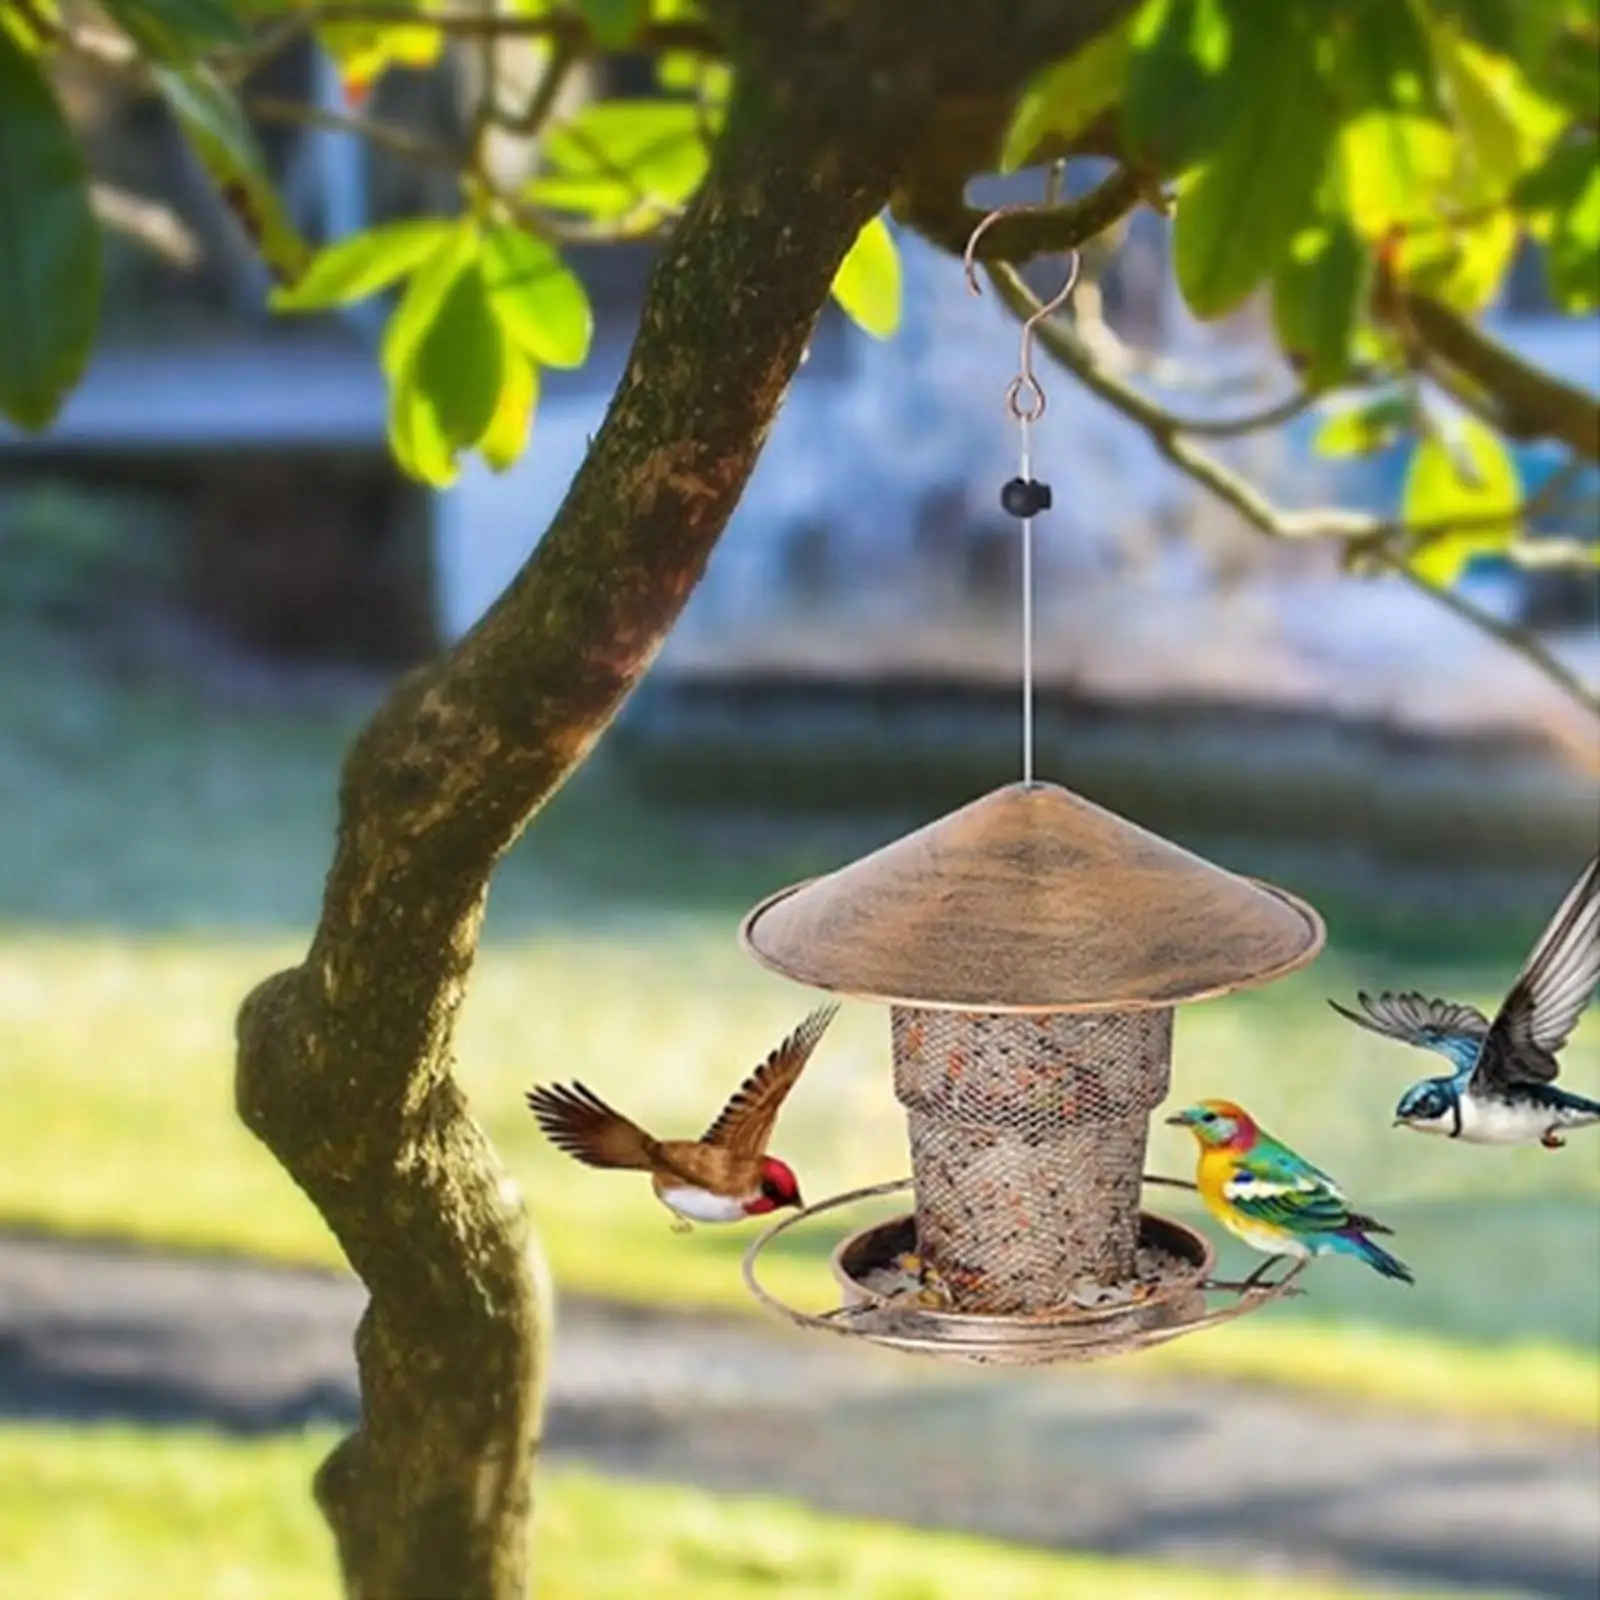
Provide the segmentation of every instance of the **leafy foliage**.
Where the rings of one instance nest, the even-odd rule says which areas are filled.
[[[191,145],[227,207],[256,249],[282,282],[293,282],[304,272],[311,252],[288,217],[253,131],[233,93],[204,64],[185,67],[157,67],[152,74],[153,81],[190,140]]]
[[[1098,117],[1121,100],[1126,88],[1131,48],[1132,17],[1089,43],[1082,51],[1045,69],[1027,88],[1012,118],[1001,152],[1001,171],[1010,173],[1059,149],[1070,148],[1071,141]]]
[[[1475,493],[1441,474],[1440,444],[1390,385],[1416,358],[1404,303],[1419,294],[1472,318],[1494,302],[1523,243],[1540,247],[1553,301],[1570,313],[1600,310],[1600,17],[1593,0],[1334,0],[1285,6],[1266,0],[1142,0],[1070,57],[1045,64],[1018,97],[998,149],[969,153],[1009,171],[1086,148],[1113,154],[1172,197],[1174,275],[1187,306],[1201,318],[1223,318],[1263,299],[1280,349],[1313,395],[1379,382],[1324,424],[1319,449],[1363,454],[1411,438],[1416,494],[1432,505],[1463,505]],[[243,108],[239,60],[282,26],[301,0],[104,0],[104,17],[127,37],[224,200],[278,280],[271,303],[283,313],[325,312],[380,293],[396,296],[381,349],[395,453],[408,473],[447,484],[473,449],[498,471],[512,463],[530,435],[543,369],[584,363],[593,337],[589,299],[565,252],[569,242],[653,237],[674,224],[705,183],[736,83],[696,0],[507,0],[501,14],[518,24],[549,18],[555,39],[523,47],[550,71],[524,108],[507,104],[504,83],[480,103],[459,162],[461,216],[398,219],[312,251],[296,230]],[[0,107],[0,268],[19,286],[0,305],[0,402],[11,419],[44,426],[82,369],[94,323],[98,260],[83,164],[38,64],[70,44],[56,0],[42,0],[26,14],[0,10],[0,68],[18,88]],[[379,11],[322,7],[306,21],[336,64],[353,106],[392,68],[425,69],[483,47],[475,28],[439,28],[423,0]],[[864,227],[832,284],[839,307],[871,337],[890,338],[901,320],[901,264],[894,237],[881,217]],[[665,27],[675,35],[653,58],[658,91],[569,105],[562,74],[594,53],[650,53]],[[497,125],[536,136],[534,166],[502,188],[484,142]],[[1453,391],[1478,411],[1465,450],[1491,465],[1494,405],[1464,377]],[[1464,545],[1427,542],[1417,570],[1443,582],[1460,569]],[[394,147],[450,166],[456,153],[403,137]]]
[[[0,413],[21,427],[40,431],[50,424],[86,366],[98,321],[101,280],[100,237],[91,211],[85,165],[63,113],[37,62],[20,48],[9,33],[0,33]]]
[[[846,314],[865,331],[877,338],[889,338],[898,326],[901,309],[901,277],[898,251],[884,219],[878,216],[865,225],[840,266],[832,286],[832,294]]]
[[[1332,458],[1372,455],[1392,445],[1414,424],[1414,408],[1409,397],[1388,393],[1331,411],[1324,419],[1315,437],[1315,448],[1322,455]]]
[[[546,170],[525,189],[527,200],[605,222],[637,214],[647,227],[682,207],[701,184],[710,163],[706,136],[716,125],[715,115],[682,100],[611,100],[588,105],[577,116],[549,130],[540,152]]]
[[[247,36],[233,7],[224,0],[101,0],[104,10],[152,60],[171,64],[191,61],[210,46],[242,44]]]
[[[1476,555],[1501,551],[1517,531],[1523,487],[1515,461],[1497,433],[1475,417],[1464,417],[1448,431],[1431,431],[1423,435],[1410,460],[1403,492],[1403,518],[1408,527],[1425,530],[1411,561],[1414,571],[1433,583],[1452,583]]]

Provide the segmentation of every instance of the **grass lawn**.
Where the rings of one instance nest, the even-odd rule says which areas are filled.
[[[231,1015],[248,986],[304,949],[331,837],[333,777],[347,722],[205,709],[172,692],[112,693],[63,661],[0,679],[0,1221],[323,1263],[338,1257],[314,1212],[232,1117]],[[1340,1022],[1322,1003],[1359,985],[1426,985],[1491,1006],[1528,930],[1508,930],[1509,953],[1491,967],[1419,952],[1355,954],[1332,913],[1333,947],[1311,971],[1265,991],[1186,1009],[1179,1023],[1174,1096],[1229,1095],[1342,1179],[1361,1204],[1391,1222],[1420,1283],[1411,1291],[1341,1261],[1318,1266],[1305,1299],[1139,1360],[1360,1390],[1387,1399],[1600,1421],[1600,1136],[1579,1134],[1564,1152],[1474,1150],[1390,1131],[1389,1107],[1424,1061]],[[655,1301],[746,1306],[736,1266],[749,1232],[701,1230],[677,1239],[641,1181],[579,1168],[548,1148],[521,1104],[528,1083],[578,1077],[663,1134],[698,1130],[742,1075],[815,999],[758,969],[734,944],[738,913],[767,888],[852,855],[861,845],[821,833],[720,839],[629,800],[598,766],[564,792],[500,873],[459,1039],[460,1074],[533,1210],[562,1286]],[[903,1124],[890,1090],[885,1016],[860,1003],[846,1007],[785,1114],[777,1141],[813,1198],[901,1173],[906,1165]],[[774,1286],[823,1304],[829,1235],[820,1224],[775,1265]],[[1600,1091],[1600,1019],[1591,1012],[1567,1057],[1572,1087]],[[1157,1126],[1152,1167],[1187,1174],[1192,1158],[1185,1135]],[[1427,1381],[1448,1360],[1458,1382]]]
[[[325,1435],[244,1444],[201,1433],[0,1427],[0,1600],[332,1600],[338,1590],[331,1544],[306,1490],[309,1473],[330,1442]],[[999,1543],[819,1515],[796,1505],[553,1473],[541,1486],[535,1538],[540,1600],[751,1600],[778,1595],[790,1600],[1072,1600],[1269,1600],[1283,1593],[1282,1580],[1019,1550]],[[1356,1600],[1352,1591],[1295,1581],[1301,1600]]]

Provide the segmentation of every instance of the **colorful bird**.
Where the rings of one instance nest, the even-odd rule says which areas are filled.
[[[674,1230],[688,1232],[691,1222],[728,1223],[802,1203],[796,1176],[786,1164],[765,1153],[780,1108],[838,1009],[831,1004],[810,1014],[743,1083],[699,1140],[659,1141],[609,1106],[581,1084],[533,1088],[525,1098],[545,1135],[560,1149],[588,1166],[649,1171],[656,1196],[674,1213]]]
[[[1560,1131],[1600,1123],[1600,1102],[1557,1088],[1558,1057],[1600,981],[1600,857],[1594,857],[1562,903],[1534,947],[1493,1022],[1472,1006],[1411,993],[1357,996],[1365,1017],[1330,1001],[1337,1012],[1367,1029],[1445,1055],[1457,1069],[1452,1075],[1424,1079],[1407,1090],[1396,1107],[1395,1125],[1481,1144],[1564,1146]]]
[[[1384,1276],[1412,1284],[1412,1271],[1368,1237],[1370,1233],[1389,1234],[1393,1231],[1372,1218],[1350,1211],[1346,1198],[1333,1180],[1260,1128],[1244,1109],[1227,1100],[1205,1100],[1166,1119],[1169,1124],[1189,1128],[1200,1148],[1196,1186],[1209,1211],[1234,1235],[1271,1258],[1346,1255],[1360,1259]],[[1245,1282],[1253,1286],[1272,1262],[1269,1258]]]

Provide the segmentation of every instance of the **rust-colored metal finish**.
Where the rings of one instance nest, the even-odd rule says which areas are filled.
[[[891,1303],[865,1288],[861,1280],[873,1267],[917,1240],[914,1219],[904,1215],[851,1233],[834,1249],[831,1265],[844,1303],[821,1315],[803,1311],[772,1294],[761,1284],[758,1268],[762,1255],[779,1236],[806,1219],[907,1189],[911,1180],[900,1180],[837,1196],[773,1223],[748,1247],[741,1266],[746,1284],[759,1303],[796,1326],[862,1340],[892,1350],[970,1365],[1033,1366],[1087,1362],[1137,1352],[1247,1315],[1282,1297],[1301,1293],[1296,1282],[1306,1263],[1293,1263],[1275,1279],[1242,1286],[1214,1281],[1215,1251],[1201,1234],[1172,1219],[1148,1211],[1140,1216],[1141,1238],[1184,1260],[1187,1270],[1170,1286],[1139,1301],[1091,1311],[1065,1309],[1022,1315],[964,1313]]]
[[[943,1309],[852,1294],[832,1317],[806,1318],[766,1296],[753,1277],[754,1256],[795,1218],[768,1229],[746,1259],[752,1291],[791,1319],[961,1360],[1080,1360],[1142,1346],[1253,1309],[1277,1292],[1248,1294],[1224,1312],[1207,1307],[1208,1253],[1181,1297],[1136,1285],[1137,1262],[1150,1229],[1206,1251],[1198,1234],[1140,1211],[1149,1117],[1168,1094],[1175,1006],[1270,981],[1309,962],[1325,939],[1318,914],[1292,897],[1224,870],[1052,784],[1008,785],[848,866],[770,897],[745,918],[741,939],[762,964],[806,985],[890,1004],[895,1091],[907,1115],[915,1198],[916,1252]],[[1116,1295],[1120,1311],[1082,1310],[1086,1284]]]
[[[921,1256],[964,1310],[1017,1313],[1045,1311],[1062,1303],[1062,1285],[1084,1276],[1115,1284],[1131,1277],[1138,1235],[1139,1199],[1150,1114],[1168,1093],[1172,1011],[1023,1016],[897,1008],[891,1013],[895,1090],[908,1118]]]
[[[897,1004],[983,1011],[1129,1010],[1192,1001],[1271,981],[1312,960],[1324,941],[1323,925],[1315,912],[1292,897],[1224,870],[1055,785],[1006,786],[844,868],[771,896],[747,916],[740,934],[745,945],[762,965],[811,987]]]

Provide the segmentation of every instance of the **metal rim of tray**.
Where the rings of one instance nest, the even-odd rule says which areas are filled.
[[[1203,1234],[1149,1211],[1140,1214],[1197,1241],[1201,1250],[1192,1280],[1174,1283],[1136,1304],[1011,1315],[951,1312],[870,1301],[842,1305],[823,1313],[808,1313],[779,1298],[761,1283],[757,1269],[761,1256],[776,1239],[796,1225],[831,1211],[910,1190],[913,1179],[906,1177],[833,1196],[775,1221],[751,1242],[740,1265],[744,1284],[760,1305],[793,1324],[909,1353],[971,1364],[1034,1365],[1090,1361],[1150,1348],[1237,1319],[1282,1297],[1303,1292],[1293,1285],[1308,1263],[1298,1259],[1275,1281],[1227,1283],[1211,1276],[1216,1254]],[[1147,1174],[1145,1183],[1192,1190],[1193,1183]],[[852,1234],[834,1250],[835,1262],[841,1249],[860,1234]]]

